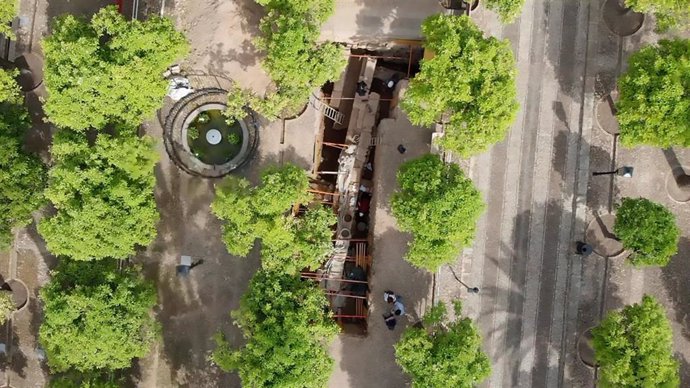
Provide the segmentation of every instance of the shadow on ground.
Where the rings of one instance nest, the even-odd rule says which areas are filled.
[[[407,251],[408,235],[391,228],[374,240],[373,262],[376,273],[385,272],[385,276],[376,276],[370,284],[371,292],[368,323],[368,334],[364,337],[345,334],[341,334],[332,347],[332,351],[339,353],[340,361],[336,375],[331,380],[331,386],[337,386],[336,382],[344,383],[345,378],[349,387],[366,388],[380,388],[383,381],[389,387],[401,387],[406,386],[408,379],[395,361],[394,346],[402,334],[405,328],[416,323],[427,309],[431,306],[431,300],[426,294],[431,285],[432,279],[431,274],[426,271],[415,268],[402,259]],[[402,296],[406,311],[406,316],[399,320],[393,332],[386,327],[382,315],[390,309],[383,299],[383,292],[390,289]]]
[[[47,16],[49,21],[52,21],[54,17],[60,16],[68,14],[87,18],[88,19],[102,8],[116,3],[112,0],[93,0],[89,1],[69,0],[48,0]],[[53,24],[49,23],[49,31]]]
[[[679,244],[679,249],[678,254],[673,257],[668,265],[661,269],[661,276],[663,284],[669,296],[674,307],[675,313],[673,319],[681,325],[682,329],[682,333],[675,333],[675,335],[681,335],[687,339],[690,339],[690,294],[688,294],[688,286],[690,283],[690,272],[687,261],[690,250],[690,240],[686,237],[681,237]],[[678,358],[681,363],[681,377],[682,381],[690,381],[690,369],[687,361],[681,354]]]

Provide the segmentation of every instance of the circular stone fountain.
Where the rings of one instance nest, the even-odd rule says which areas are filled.
[[[228,120],[223,114],[226,108],[227,91],[219,89],[201,89],[181,99],[171,110],[166,119],[164,134],[166,149],[171,158],[180,168],[193,175],[211,178],[221,177],[247,162],[255,149],[258,138],[257,123],[252,111],[248,109],[246,117],[236,120]]]

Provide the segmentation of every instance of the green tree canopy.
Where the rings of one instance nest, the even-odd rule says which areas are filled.
[[[16,307],[12,297],[12,292],[8,290],[0,290],[0,324],[4,324],[9,319],[11,315],[16,309]]]
[[[81,373],[71,371],[56,377],[56,376],[51,377],[49,388],[120,388],[125,386],[124,382],[122,378],[116,378],[112,372],[104,373],[100,371]]]
[[[262,35],[257,41],[257,47],[267,53],[262,65],[275,84],[275,90],[262,99],[252,99],[252,108],[269,117],[285,114],[295,114],[305,104],[312,90],[338,77],[345,66],[346,62],[339,47],[332,42],[317,43],[321,26],[334,10],[334,0],[257,0],[258,3],[265,7],[266,15],[261,19],[260,28]]]
[[[628,387],[633,388],[662,387],[666,388],[679,387],[678,362],[673,358],[672,339],[672,332],[663,307],[652,297],[645,295],[641,303],[627,306],[621,311],[610,312],[597,328],[592,330],[596,362],[600,367],[599,387]]]
[[[49,120],[58,126],[81,130],[88,128],[103,129],[109,122],[134,126],[151,117],[160,106],[167,91],[167,82],[161,75],[167,67],[187,53],[188,45],[183,34],[176,31],[170,20],[153,16],[142,22],[137,20],[128,21],[119,13],[114,5],[100,10],[89,23],[72,15],[60,16],[53,24],[52,34],[44,39],[42,46],[45,54],[45,81],[49,96],[44,108]]]
[[[262,174],[261,185],[252,188],[245,178],[227,177],[224,182],[216,187],[216,197],[211,206],[212,212],[223,221],[223,238],[230,253],[239,256],[247,256],[257,238],[262,241],[262,268],[281,271],[292,274],[303,268],[317,268],[325,260],[332,249],[332,227],[337,221],[333,212],[320,205],[310,206],[303,215],[296,217],[289,211],[294,204],[310,202],[311,196],[307,191],[309,183],[305,171],[289,163],[283,167],[266,169]]]
[[[158,156],[154,149],[154,142],[150,137],[138,138],[131,129],[122,129],[116,136],[100,133],[91,145],[86,134],[64,129],[58,131],[53,140],[52,153],[54,164],[49,173],[49,185],[45,194],[57,210],[57,214],[40,222],[38,229],[46,241],[48,249],[56,255],[65,255],[77,260],[90,260],[108,257],[125,258],[134,253],[136,245],[147,246],[156,237],[156,225],[159,217],[153,193],[155,179],[152,172]]]
[[[23,104],[23,97],[15,79],[17,71],[7,71],[0,69],[0,145],[0,205],[0,251],[9,246],[12,240],[11,228],[19,226],[23,226],[31,220],[31,212],[40,207],[44,202],[43,191],[46,181],[46,169],[39,159],[29,154],[23,150],[23,136],[29,125],[28,114]]]
[[[412,387],[441,388],[449,387],[464,388],[472,388],[491,374],[491,366],[488,357],[481,349],[482,342],[478,330],[469,318],[460,318],[461,310],[459,302],[455,306],[456,320],[448,323],[445,304],[439,304],[433,307],[423,318],[424,328],[409,326],[403,334],[401,339],[395,346],[395,353],[397,362],[407,374],[412,377]]]
[[[650,265],[665,266],[672,256],[676,254],[680,235],[680,231],[676,224],[675,215],[662,205],[643,198],[624,198],[616,213],[616,220],[614,226],[614,233],[621,241],[625,249],[633,251],[630,257],[631,263],[638,266]]]
[[[487,8],[497,13],[503,23],[509,23],[513,21],[520,15],[522,8],[524,4],[524,0],[485,0],[484,2]]]
[[[391,208],[401,230],[412,233],[413,237],[406,260],[418,267],[434,272],[442,264],[454,261],[462,248],[471,244],[474,237],[477,221],[483,211],[485,206],[480,193],[456,164],[445,164],[435,155],[429,154],[423,157],[407,162],[400,167],[396,178],[401,189],[392,196]]]
[[[620,141],[625,146],[649,145],[664,148],[672,146],[690,146],[690,72],[690,40],[660,40],[657,45],[650,45],[633,54],[628,61],[628,69],[618,81],[619,93],[619,100],[616,105],[618,120],[620,124]]]
[[[478,27],[466,16],[436,15],[426,19],[421,27],[425,39],[424,47],[436,54],[432,59],[422,61],[421,70],[412,80],[400,104],[413,124],[427,126],[440,121],[445,122],[445,134],[441,141],[443,147],[465,157],[484,151],[494,143],[502,140],[515,118],[518,107],[516,99],[516,73],[515,62],[508,40],[500,41],[493,37],[486,38]]]
[[[16,17],[18,13],[18,0],[0,0],[0,34],[4,35],[9,38],[14,40],[15,36],[11,28],[9,24]]]
[[[657,20],[657,29],[663,31],[676,26],[686,26],[690,20],[690,0],[625,0],[626,5],[638,12],[645,13],[653,13]]]
[[[143,280],[136,269],[130,268],[118,270],[116,260],[104,260],[93,262],[81,262],[62,259],[51,280],[41,291],[40,295],[44,305],[44,320],[39,331],[40,342],[46,352],[49,366],[52,372],[64,372],[70,370],[81,372],[122,369],[130,366],[132,359],[146,355],[157,336],[158,326],[150,311],[156,303],[156,292],[152,284]]]
[[[221,334],[215,337],[218,345],[212,356],[213,361],[225,371],[237,371],[242,381],[243,386],[256,388],[267,387],[302,388],[320,388],[325,386],[330,376],[333,362],[325,349],[337,333],[338,327],[327,313],[328,303],[323,292],[313,282],[301,280],[298,275],[291,275],[261,270],[252,277],[247,293],[242,297],[239,310],[233,311],[231,315],[242,330],[247,341],[246,345],[235,351]]]

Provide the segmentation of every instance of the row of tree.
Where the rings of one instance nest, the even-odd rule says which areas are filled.
[[[115,371],[130,367],[133,358],[146,355],[160,329],[150,312],[157,299],[153,284],[144,280],[136,268],[118,268],[116,259],[129,258],[137,247],[147,245],[155,238],[158,215],[153,195],[154,179],[153,168],[157,161],[153,139],[137,136],[136,128],[143,120],[151,118],[162,102],[167,84],[161,75],[165,68],[188,51],[186,40],[167,19],[153,17],[144,22],[125,20],[113,6],[99,11],[89,22],[69,15],[55,19],[51,35],[43,40],[45,84],[49,95],[44,107],[48,120],[58,128],[52,139],[50,170],[22,148],[23,138],[29,125],[22,95],[15,81],[17,72],[0,71],[0,141],[4,145],[0,154],[0,241],[6,247],[11,241],[11,229],[30,221],[32,212],[49,200],[54,210],[40,221],[38,228],[50,251],[59,257],[59,264],[40,294],[44,307],[44,319],[39,332],[39,340],[46,353],[51,372],[61,374],[50,383],[55,387],[85,386],[116,387]],[[8,2],[2,1],[0,16],[4,16]]]
[[[508,42],[485,37],[469,18],[452,16],[432,16],[424,22],[425,48],[434,52],[434,59],[422,62],[421,71],[412,81],[402,100],[402,106],[412,123],[420,125],[443,124],[445,132],[441,144],[445,149],[466,157],[482,152],[505,136],[518,108],[515,99],[515,64]],[[411,232],[413,237],[406,259],[415,266],[434,272],[443,264],[454,261],[462,248],[471,244],[475,233],[475,225],[485,206],[479,193],[471,182],[455,164],[446,165],[436,156],[428,155],[404,164],[398,172],[399,190],[392,199],[391,208],[401,230]],[[659,46],[646,48],[632,57],[629,71],[621,81],[621,99],[618,104],[622,141],[626,146],[659,142],[663,145],[690,144],[687,119],[689,111],[686,76],[690,41],[662,41]],[[624,198],[618,208],[614,232],[628,251],[630,262],[637,266],[655,265],[664,267],[676,252],[680,233],[673,214],[662,205],[643,198]],[[457,376],[463,376],[456,386],[470,386],[488,375],[489,366],[485,356],[470,357],[461,353],[466,344],[442,349],[440,353],[451,359],[463,358],[458,364],[434,359],[437,335],[420,328],[407,329],[397,349],[398,361],[413,380],[426,386],[443,386]],[[601,379],[619,385],[642,386],[654,377],[639,377],[636,373],[646,367],[634,364],[623,367],[620,360],[611,360],[622,352],[612,341],[622,342],[622,325],[627,331],[632,323],[620,322],[620,316],[637,309],[636,304],[620,313],[613,313],[595,332],[600,362],[609,368]],[[671,333],[661,308],[647,296],[642,302],[646,309],[656,310],[656,324],[663,335],[656,344],[664,356],[658,360],[666,366],[657,377],[660,382],[677,381],[677,366],[669,354]],[[466,334],[466,338],[480,338],[468,320],[464,319]],[[447,365],[462,373],[442,373]],[[481,354],[479,342],[470,354]],[[448,345],[452,340],[444,339],[439,342]]]
[[[315,269],[322,265],[332,251],[333,226],[337,220],[332,210],[318,203],[313,203],[313,195],[308,192],[309,182],[307,173],[295,165],[287,164],[281,167],[269,167],[262,172],[260,185],[252,187],[246,179],[229,177],[216,186],[216,196],[211,206],[212,212],[223,221],[223,238],[229,252],[235,255],[246,256],[258,240],[261,244],[261,268],[252,278],[248,290],[242,297],[239,310],[231,312],[231,317],[242,330],[248,344],[238,349],[234,348],[222,333],[215,335],[217,346],[211,358],[224,371],[237,371],[244,386],[261,387],[285,386],[290,387],[323,387],[331,374],[333,361],[325,349],[339,330],[332,317],[325,294],[313,281],[300,279],[300,271],[305,268]]]

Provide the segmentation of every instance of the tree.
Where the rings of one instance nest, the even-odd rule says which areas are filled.
[[[238,371],[243,386],[250,387],[320,388],[325,386],[330,376],[333,363],[327,352],[326,347],[338,332],[337,326],[328,313],[328,303],[323,292],[312,282],[300,279],[298,275],[283,274],[270,271],[261,270],[252,277],[247,293],[242,297],[239,310],[233,311],[231,315],[242,330],[247,341],[246,345],[235,351],[221,333],[216,336],[217,346],[211,358],[224,371]]]
[[[690,40],[660,40],[657,45],[649,45],[630,56],[628,69],[619,80],[619,100],[616,105],[618,119],[620,126],[620,140],[623,145],[629,147],[640,145],[649,145],[664,148],[676,145],[685,147],[690,146],[690,123],[687,119],[690,113]]]
[[[154,142],[150,137],[139,138],[133,134],[133,130],[123,128],[113,135],[100,133],[92,146],[86,134],[64,129],[58,131],[53,140],[52,153],[54,164],[49,173],[50,182],[45,194],[57,210],[57,214],[40,222],[38,229],[46,241],[48,249],[54,254],[68,256],[76,260],[90,260],[108,257],[122,259],[133,254],[137,245],[146,246],[156,237],[156,223],[159,218],[153,193],[155,181],[152,171],[158,157],[154,149]]]
[[[410,326],[405,330],[400,340],[395,346],[396,361],[402,368],[404,372],[411,376],[413,387],[441,388],[445,387],[472,388],[490,375],[491,371],[490,361],[485,353],[481,350],[481,338],[477,328],[469,318],[459,318],[462,310],[458,301],[455,305],[455,313],[457,317],[455,321],[444,323],[447,319],[446,308],[444,304],[439,304],[433,307],[423,318],[424,327]]]
[[[102,8],[88,23],[72,15],[61,16],[54,22],[52,34],[44,39],[42,46],[45,54],[45,81],[49,96],[44,106],[45,111],[51,122],[59,126],[80,130],[88,128],[103,129],[109,122],[134,126],[151,117],[160,106],[167,91],[167,82],[161,75],[168,66],[188,52],[188,45],[183,34],[175,30],[172,21],[154,16],[142,22],[137,20],[127,21],[114,6]]]
[[[0,34],[4,35],[10,39],[14,39],[15,37],[14,33],[10,25],[9,25],[18,14],[18,0],[0,0]]]
[[[307,191],[309,183],[305,172],[296,166],[289,164],[283,167],[266,169],[262,174],[261,186],[251,187],[248,181],[242,178],[230,177],[216,188],[216,197],[211,206],[212,212],[223,221],[223,238],[230,253],[239,256],[247,256],[257,238],[262,241],[262,268],[293,274],[304,268],[317,269],[332,250],[332,233],[331,226],[337,222],[335,215],[321,205],[316,204],[309,207],[303,215],[296,217],[289,211],[294,204],[304,204],[310,201],[311,197]]]
[[[16,309],[16,307],[12,298],[12,292],[8,290],[0,290],[0,325],[5,323],[9,319],[11,315]]]
[[[663,307],[652,297],[645,295],[640,304],[627,305],[622,311],[611,311],[597,328],[592,329],[595,357],[600,370],[599,385],[603,387],[663,387],[670,388],[679,386],[678,363],[673,357],[672,340],[672,332]]]
[[[46,352],[49,368],[55,373],[68,371],[91,372],[98,370],[115,370],[130,367],[132,359],[145,356],[158,335],[158,326],[150,311],[156,303],[156,292],[152,283],[144,281],[135,268],[118,269],[115,259],[84,263],[63,258],[47,286],[41,290],[40,295],[44,305],[44,320],[39,331],[40,343]]]
[[[686,25],[690,19],[690,0],[625,0],[626,5],[635,11],[643,13],[653,13],[657,19],[657,30],[664,31],[672,27]]]
[[[498,14],[502,22],[509,23],[513,21],[520,15],[522,8],[524,4],[524,0],[485,0],[485,4],[488,9],[490,9]]]
[[[297,113],[306,102],[312,90],[339,76],[345,66],[346,62],[339,47],[332,42],[318,43],[321,25],[332,14],[334,7],[334,0],[257,0],[258,3],[264,6],[267,14],[260,20],[260,28],[262,35],[257,41],[257,47],[267,53],[262,65],[275,84],[275,91],[267,94],[264,99],[254,99],[252,107],[269,118],[282,114],[287,115]]]
[[[662,205],[643,198],[623,198],[621,204],[617,210],[614,228],[614,233],[621,241],[625,249],[632,251],[630,258],[631,263],[637,266],[652,265],[663,266],[667,265],[671,257],[676,254],[680,233],[679,229],[676,224],[675,215]]]
[[[431,59],[422,61],[421,70],[410,82],[408,90],[404,94],[401,105],[413,124],[427,126],[440,121],[444,122],[445,133],[441,141],[442,147],[466,157],[484,151],[492,144],[502,140],[515,118],[518,107],[516,100],[515,62],[508,40],[500,41],[493,37],[485,38],[481,30],[466,16],[436,15],[426,19],[422,25],[422,32],[425,37],[424,47],[436,55]]]
[[[112,372],[106,373],[95,371],[96,372],[76,373],[72,372],[56,377],[52,377],[49,384],[49,388],[119,388],[125,385],[123,379],[115,377]]]
[[[25,132],[29,127],[28,113],[23,105],[23,97],[15,79],[18,74],[16,70],[10,72],[0,69],[0,145],[0,205],[0,250],[4,250],[12,241],[12,228],[26,225],[31,219],[31,212],[39,208],[44,202],[43,191],[46,181],[46,168],[38,158],[24,151],[23,146],[23,137]]]
[[[400,168],[397,175],[400,190],[393,195],[391,202],[391,209],[401,230],[412,233],[413,237],[406,259],[415,266],[435,272],[440,265],[453,261],[463,247],[471,244],[475,233],[475,225],[485,206],[480,193],[456,164],[445,164],[435,155],[429,154],[420,158],[406,162]]]

